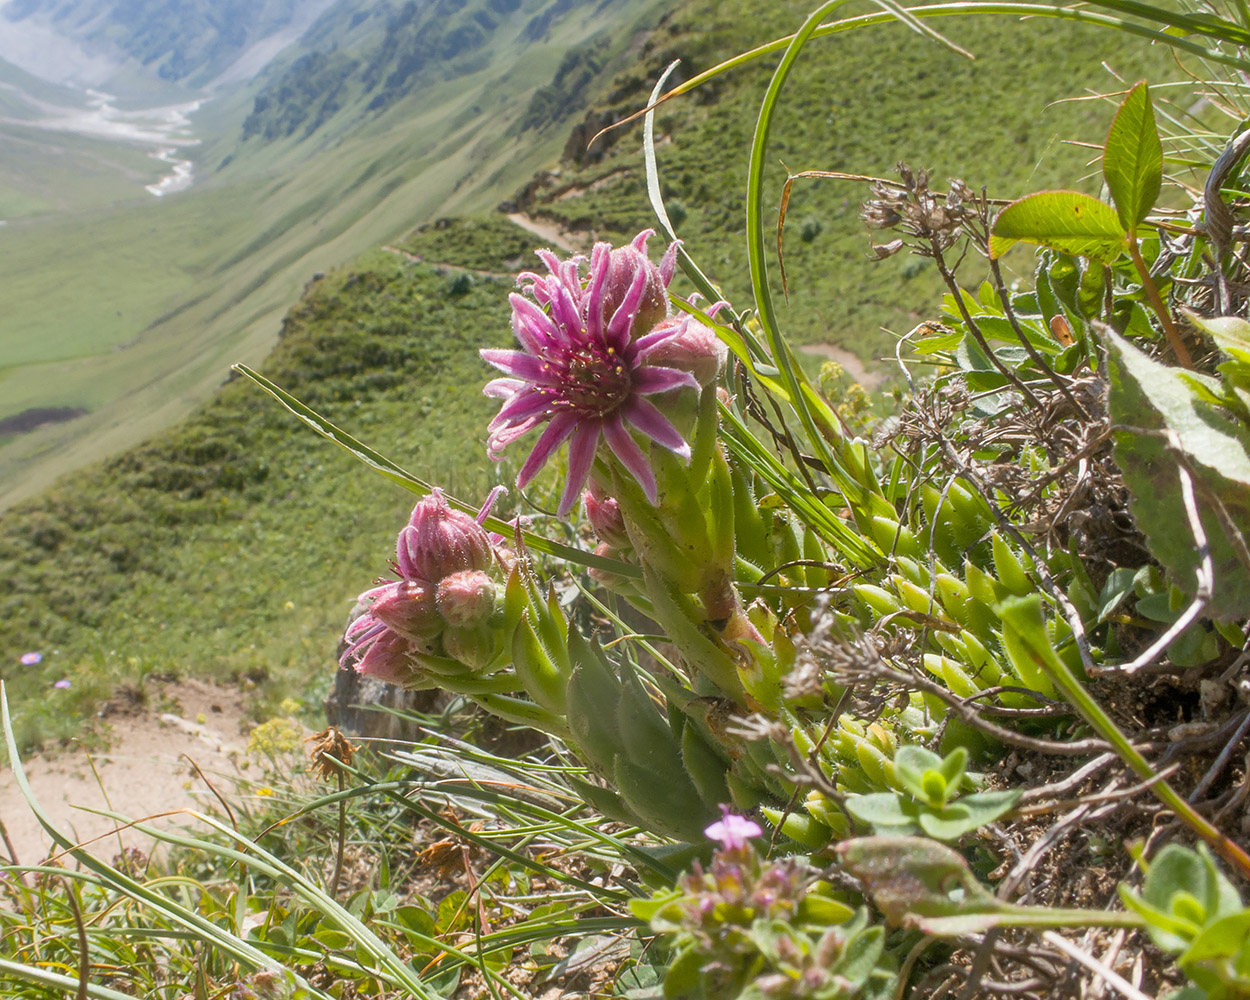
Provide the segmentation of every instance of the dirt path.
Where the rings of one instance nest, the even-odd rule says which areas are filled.
[[[425,257],[390,245],[382,245],[381,250],[399,256],[412,263],[426,263],[432,267],[468,273],[486,277],[511,279],[516,276],[511,273],[470,268],[443,262],[428,261]]]
[[[577,252],[580,248],[571,241],[572,234],[564,232],[553,224],[536,220],[523,213],[508,213],[507,218],[515,224],[549,242],[554,246],[567,252]]]
[[[36,799],[62,831],[84,842],[114,829],[115,821],[74,807],[107,808],[136,819],[181,808],[200,808],[212,795],[186,758],[191,758],[225,793],[247,741],[240,729],[248,718],[242,693],[236,688],[217,687],[191,680],[148,688],[148,707],[118,705],[116,698],[106,719],[111,725],[111,748],[89,755],[80,747],[52,757],[35,756],[24,765]],[[22,796],[10,767],[0,768],[0,814],[18,861],[30,865],[44,858],[52,845]],[[119,851],[119,836],[109,836],[90,845],[93,853],[108,860]],[[151,839],[127,830],[119,835],[121,846],[152,850]],[[157,820],[152,825],[176,825],[186,817]],[[0,855],[8,856],[9,849],[0,844]]]
[[[868,368],[854,353],[832,344],[823,343],[799,346],[798,350],[803,353],[822,357],[836,362],[842,366],[850,377],[869,391],[876,390],[885,380],[885,375],[881,372]]]

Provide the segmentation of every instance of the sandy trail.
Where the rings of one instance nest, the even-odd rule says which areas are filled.
[[[564,232],[553,224],[537,220],[523,213],[508,213],[507,218],[515,224],[548,241],[554,246],[567,252],[576,252],[580,249],[571,240],[571,234]]]
[[[871,391],[879,387],[885,379],[884,373],[868,368],[858,356],[848,350],[829,343],[803,345],[797,348],[802,353],[823,357],[838,363],[854,381]]]
[[[134,819],[185,808],[202,809],[212,794],[186,758],[190,758],[227,795],[246,741],[240,731],[248,716],[240,690],[185,680],[175,684],[149,685],[147,703],[158,707],[115,708],[106,717],[112,728],[109,749],[90,754],[79,746],[52,757],[36,756],[24,764],[36,800],[62,831],[83,842],[115,830],[115,821],[74,807],[108,808]],[[23,798],[10,767],[0,768],[0,816],[19,863],[35,864],[46,856],[52,843]],[[94,841],[89,850],[107,860],[123,846],[150,852],[153,846],[150,838],[130,830]],[[186,825],[188,816],[177,816],[153,821],[154,826]],[[0,855],[7,856],[10,849],[0,843]]]

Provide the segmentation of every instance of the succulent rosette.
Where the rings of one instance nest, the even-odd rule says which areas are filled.
[[[659,499],[656,477],[636,434],[689,461],[690,447],[674,424],[647,398],[685,387],[701,388],[692,372],[652,362],[652,355],[670,339],[683,333],[683,324],[668,322],[667,288],[675,268],[676,244],[671,245],[658,267],[645,256],[646,241],[654,232],[646,229],[624,248],[596,243],[584,278],[581,269],[584,256],[561,261],[549,251],[537,252],[549,273],[524,272],[518,282],[525,294],[511,294],[513,328],[521,349],[483,349],[480,356],[505,374],[487,384],[485,394],[505,401],[489,427],[488,453],[497,460],[509,443],[542,428],[515,481],[523,489],[564,443],[569,442],[568,476],[558,508],[562,517],[572,509],[587,484],[597,454],[620,463],[637,482],[653,505]]]

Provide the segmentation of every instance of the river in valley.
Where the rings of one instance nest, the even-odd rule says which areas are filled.
[[[119,108],[111,95],[92,89],[85,89],[83,107],[71,107],[56,105],[20,94],[37,114],[28,118],[0,118],[0,122],[80,135],[101,140],[122,142],[151,148],[150,156],[168,165],[170,172],[155,182],[144,186],[156,198],[188,189],[194,181],[194,163],[178,154],[200,142],[191,133],[190,116],[203,104],[201,100],[150,108],[131,110]]]

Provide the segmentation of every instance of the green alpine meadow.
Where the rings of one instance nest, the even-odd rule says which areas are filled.
[[[596,997],[630,1000],[1233,1000],[1250,997],[1250,112],[1250,12],[1240,3],[1120,3],[581,0],[8,0],[0,16],[0,994],[18,1000],[401,1000]]]

